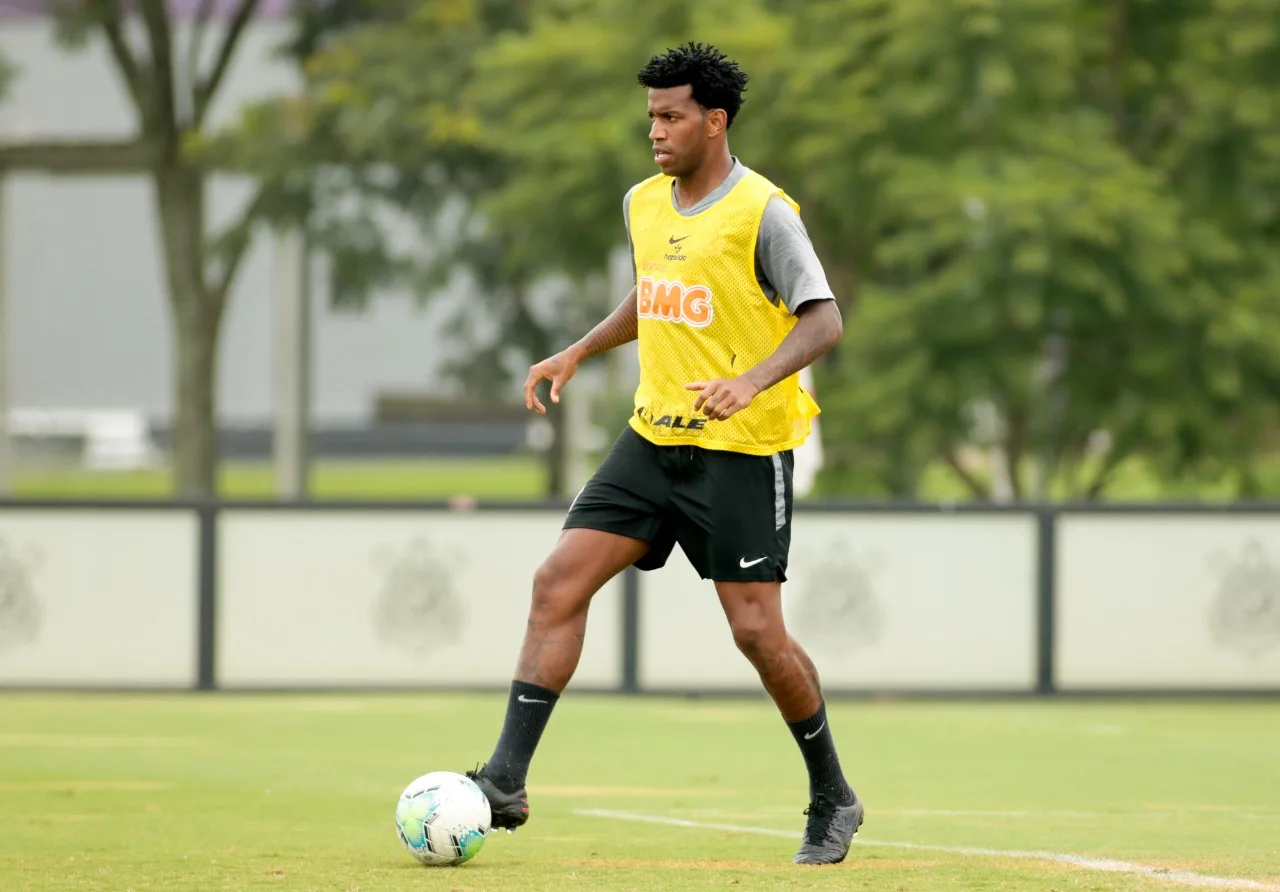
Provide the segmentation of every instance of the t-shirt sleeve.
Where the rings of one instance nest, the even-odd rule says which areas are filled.
[[[633,285],[638,281],[637,268],[636,270],[634,247],[631,237],[629,225],[629,208],[632,196],[637,187],[633,185],[625,194],[623,200],[623,215],[624,227],[627,231],[628,251],[633,273]]]
[[[756,249],[757,275],[763,290],[770,300],[782,302],[793,315],[803,303],[813,300],[833,300],[834,296],[801,217],[785,199],[775,194],[767,204],[761,220]]]

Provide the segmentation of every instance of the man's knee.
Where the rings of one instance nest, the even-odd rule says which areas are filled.
[[[590,598],[590,592],[583,593],[581,584],[576,584],[571,569],[559,554],[552,553],[535,572],[533,580],[531,616],[544,621],[564,620],[579,612]]]
[[[603,585],[642,555],[647,547],[646,543],[615,534],[585,529],[569,529],[563,533],[557,545],[534,573],[531,612],[534,618],[545,621],[563,621],[579,615],[586,610],[593,596]]]
[[[742,653],[754,663],[767,659],[771,656],[784,650],[787,644],[787,634],[781,622],[766,611],[752,606],[745,606],[729,618],[735,644]]]
[[[736,646],[749,657],[768,654],[786,647],[788,636],[782,614],[780,585],[755,582],[717,582],[716,589],[727,619],[730,625]]]

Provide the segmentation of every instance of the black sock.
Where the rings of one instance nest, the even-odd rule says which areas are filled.
[[[787,724],[801,750],[809,774],[811,798],[820,794],[843,805],[852,802],[854,795],[842,772],[832,733],[828,724],[824,701],[816,713],[809,718]]]
[[[486,776],[504,779],[514,788],[524,786],[530,763],[559,695],[554,691],[527,682],[513,681],[502,731],[485,771]]]

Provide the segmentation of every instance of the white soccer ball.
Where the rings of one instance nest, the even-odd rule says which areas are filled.
[[[408,785],[399,797],[395,816],[398,836],[407,851],[423,864],[438,866],[459,865],[469,860],[481,851],[491,826],[491,807],[483,792],[475,782],[463,775],[448,771],[436,771],[418,777]]]

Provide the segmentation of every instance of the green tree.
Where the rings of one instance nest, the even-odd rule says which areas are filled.
[[[502,188],[514,171],[510,156],[482,139],[483,117],[470,96],[481,55],[500,33],[521,31],[527,25],[525,5],[504,0],[441,0],[380,5],[377,18],[334,15],[316,22],[304,15],[294,47],[304,74],[304,91],[247,108],[235,128],[204,145],[209,156],[269,181],[306,182],[310,194],[294,210],[293,221],[306,227],[313,244],[330,258],[331,296],[337,304],[359,309],[383,286],[408,283],[423,301],[462,280],[479,296],[447,322],[450,354],[445,374],[462,384],[471,398],[509,402],[516,374],[522,377],[530,361],[551,352],[580,321],[575,313],[580,290],[571,278],[547,289],[552,263],[525,260],[510,249],[514,228],[497,225],[481,211],[484,197]],[[551,495],[565,495],[562,413],[550,413],[557,435],[548,456],[548,488]],[[393,224],[409,223],[415,234],[407,245],[390,231]]]
[[[1233,227],[1188,203],[1166,173],[1134,151],[1159,141],[1158,109],[1169,100],[1157,82],[1137,92],[1153,107],[1133,136],[1125,64],[1113,43],[1125,34],[1151,56],[1140,71],[1171,69],[1167,20],[1144,4],[1146,42],[1113,21],[1120,3],[1081,8],[1059,0],[1023,0],[1006,4],[838,2],[808,4],[798,21],[799,38],[827,46],[803,57],[784,130],[805,132],[799,161],[828,180],[814,194],[829,195],[862,218],[842,225],[839,207],[821,210],[857,258],[858,320],[848,331],[841,367],[823,383],[832,463],[824,482],[834,490],[913,495],[928,464],[943,459],[979,498],[991,497],[994,480],[963,460],[971,443],[990,446],[1001,459],[1010,496],[1042,495],[1052,479],[1070,496],[1098,497],[1124,459],[1140,454],[1173,477],[1221,444],[1228,427],[1242,456],[1257,447],[1256,422],[1228,424],[1241,413],[1268,404],[1276,367],[1243,334],[1280,331],[1262,300],[1246,311],[1239,297],[1260,285],[1260,266],[1248,258]],[[1090,27],[1093,13],[1113,16],[1112,29]],[[824,129],[824,116],[857,124]],[[1246,314],[1230,332],[1221,320]]]
[[[345,170],[332,180],[362,196],[335,226],[316,228],[346,253],[351,295],[360,295],[396,264],[375,224],[379,205],[411,212],[431,241],[425,291],[463,270],[483,284],[485,314],[501,322],[475,351],[468,377],[500,389],[511,366],[563,344],[616,300],[596,284],[623,237],[619,200],[627,187],[652,172],[636,70],[650,54],[693,37],[717,44],[740,59],[752,76],[745,110],[730,136],[736,152],[795,196],[849,321],[844,344],[819,375],[829,469],[822,481],[828,493],[913,496],[930,466],[949,466],[975,497],[1103,496],[1122,463],[1139,456],[1169,481],[1228,472],[1256,489],[1255,457],[1272,432],[1280,357],[1276,243],[1280,189],[1279,94],[1266,88],[1280,75],[1280,27],[1265,1],[1039,0],[859,0],[659,2],[540,0],[515,5],[469,0],[406,3],[320,47],[307,61],[307,93],[258,114],[252,168],[282,175],[308,159]],[[556,277],[567,284],[541,313],[530,294]],[[290,138],[277,140],[281,122],[298,122]]]
[[[1191,216],[1225,234],[1230,241],[1233,300],[1218,308],[1206,334],[1206,350],[1214,359],[1199,373],[1214,384],[1214,402],[1201,408],[1201,422],[1180,431],[1181,448],[1168,465],[1171,474],[1231,475],[1239,495],[1262,495],[1258,458],[1277,445],[1275,359],[1280,353],[1280,215],[1280,97],[1270,87],[1280,75],[1280,24],[1273,5],[1263,0],[1217,0],[1206,4],[1183,4],[1166,11],[1153,4],[1115,5],[1112,55],[1122,61],[1120,98],[1127,126],[1120,139],[1131,152],[1162,174]],[[1179,11],[1182,27],[1172,31],[1165,15]],[[1159,49],[1168,43],[1175,48],[1162,60]]]
[[[186,43],[177,36],[170,6],[160,0],[141,0],[135,5],[112,0],[93,0],[82,3],[50,3],[63,43],[74,50],[93,38],[104,42],[136,116],[137,133],[125,142],[66,142],[18,144],[0,147],[0,169],[26,169],[87,176],[126,172],[146,174],[152,184],[165,281],[175,335],[174,424],[173,468],[177,495],[202,497],[214,493],[217,460],[216,393],[218,342],[227,299],[249,245],[253,223],[274,198],[270,190],[259,190],[232,225],[220,233],[208,232],[205,201],[207,171],[187,149],[208,125],[208,115],[258,6],[258,0],[239,0],[219,29],[214,27],[214,3],[201,2]]]

